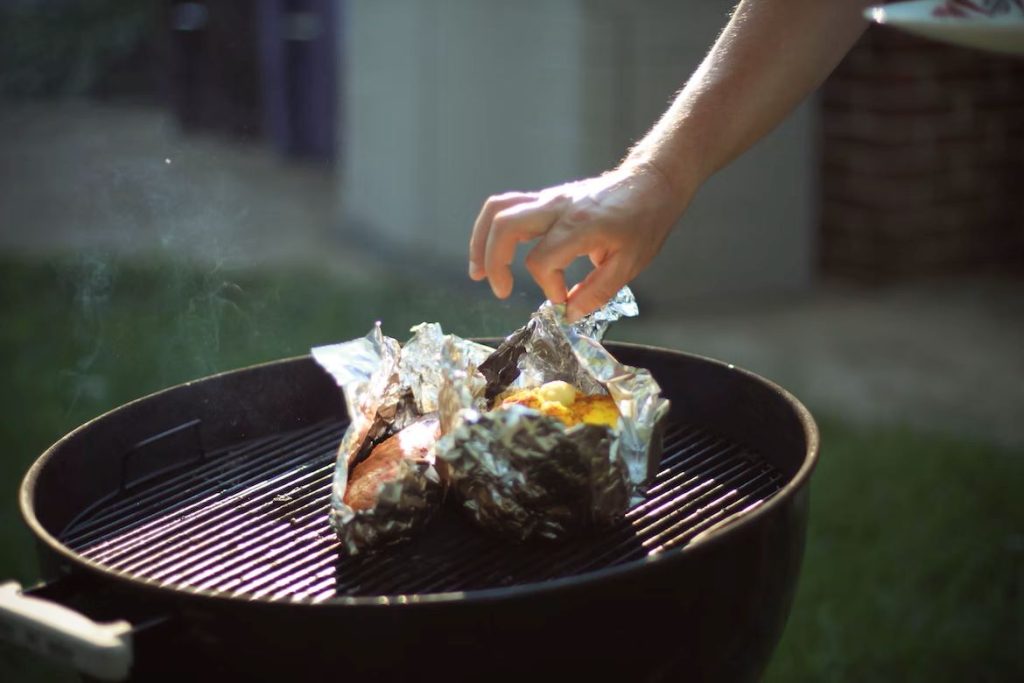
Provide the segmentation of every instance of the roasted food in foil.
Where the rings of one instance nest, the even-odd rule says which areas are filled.
[[[331,374],[342,389],[350,421],[339,447],[332,484],[330,521],[348,553],[357,554],[374,547],[402,540],[431,519],[443,499],[447,483],[440,470],[433,445],[438,433],[438,392],[441,386],[441,348],[449,346],[446,357],[461,357],[468,366],[479,363],[492,352],[491,348],[444,334],[437,323],[424,323],[412,328],[413,335],[403,347],[397,340],[384,336],[378,322],[364,338],[312,349],[312,358]]]
[[[668,401],[660,396],[660,388],[647,370],[620,364],[599,342],[609,324],[620,317],[638,314],[634,297],[626,287],[606,306],[572,326],[565,322],[564,307],[545,303],[524,327],[512,333],[480,366],[475,391],[463,388],[470,378],[453,363],[445,379],[451,386],[441,390],[440,412],[444,435],[438,444],[438,457],[447,463],[451,484],[467,512],[481,525],[518,539],[542,538],[557,539],[619,519],[657,467],[660,457],[659,423],[668,410]]]
[[[430,414],[412,423],[373,447],[368,456],[352,468],[343,497],[344,508],[340,511],[344,518],[338,520],[342,538],[350,552],[356,552],[364,546],[378,546],[403,539],[408,533],[427,521],[444,497],[445,485],[435,465],[434,449],[439,434],[437,414]]]
[[[495,349],[442,332],[436,323],[422,323],[404,346],[382,334],[379,324],[364,338],[313,350],[313,356],[341,385],[351,421],[339,448],[331,500],[331,522],[349,553],[408,537],[434,513],[448,486],[453,487],[462,506],[479,525],[518,539],[541,538],[556,539],[619,519],[659,463],[658,424],[669,408],[649,371],[622,365],[599,342],[611,321],[638,314],[635,299],[626,287],[607,305],[572,326],[564,321],[564,307],[544,303],[524,327],[512,333]],[[404,451],[389,440],[436,411],[440,436],[433,450]]]
[[[557,419],[568,427],[583,424],[603,425],[612,428],[616,426],[620,415],[614,400],[607,394],[586,395],[578,391],[569,383],[559,380],[555,380],[534,388],[512,390],[499,395],[496,400],[497,407],[521,405]]]
[[[432,414],[416,421],[374,447],[367,458],[352,468],[343,501],[356,511],[373,508],[380,499],[384,486],[402,479],[422,465],[432,466],[434,446],[439,435],[437,416]],[[435,478],[436,483],[440,484],[439,479]]]
[[[627,469],[622,459],[610,457],[613,434],[607,426],[580,424],[567,430],[560,420],[520,405],[513,404],[485,413],[472,413],[448,436],[449,444],[445,457],[449,463],[452,481],[464,508],[481,527],[518,539],[545,538],[554,540],[611,523],[620,518],[628,507],[631,490]]]

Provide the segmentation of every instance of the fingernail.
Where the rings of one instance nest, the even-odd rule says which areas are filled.
[[[470,262],[468,273],[471,278],[476,279],[480,279],[483,274],[483,270],[478,264]]]

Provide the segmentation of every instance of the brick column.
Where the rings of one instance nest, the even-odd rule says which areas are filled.
[[[1024,59],[1000,56],[925,40],[884,27],[871,26],[823,87],[822,203],[820,252],[822,273],[877,282],[995,267],[1020,270],[1024,260]]]

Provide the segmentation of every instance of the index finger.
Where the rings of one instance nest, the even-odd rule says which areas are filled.
[[[516,248],[519,242],[528,241],[544,234],[558,218],[562,212],[565,199],[557,196],[552,198],[540,199],[516,205],[497,214],[492,222],[485,250],[484,265],[494,293],[500,298],[505,298],[511,293],[513,278],[509,267],[514,260]]]
[[[577,257],[591,252],[591,231],[575,229],[558,220],[528,253],[525,260],[526,267],[549,300],[554,303],[565,303],[567,295],[564,271]]]
[[[566,313],[568,321],[572,323],[607,303],[630,279],[627,264],[620,254],[613,254],[599,264],[579,283],[569,292]]]
[[[486,245],[493,220],[496,214],[519,203],[529,201],[535,198],[533,194],[518,192],[511,192],[503,194],[491,196],[484,203],[478,216],[475,221],[471,235],[469,247],[469,276],[475,280],[481,280],[487,275],[484,265]]]

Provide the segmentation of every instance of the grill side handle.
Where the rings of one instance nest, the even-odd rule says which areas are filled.
[[[97,622],[72,609],[47,599],[25,595],[19,582],[9,581],[0,584],[0,638],[28,648],[50,658],[69,664],[81,672],[102,680],[119,681],[127,677],[133,661],[132,625],[123,619],[105,623]]]

